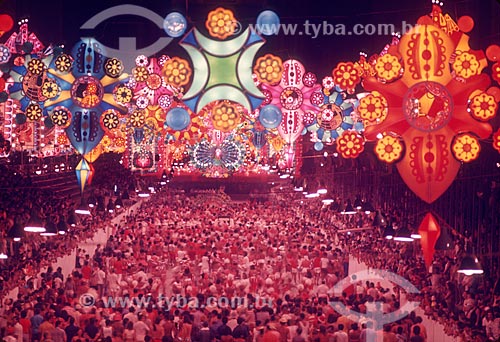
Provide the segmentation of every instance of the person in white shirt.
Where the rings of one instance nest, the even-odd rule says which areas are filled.
[[[134,322],[133,328],[135,332],[135,338],[136,342],[143,342],[150,329],[146,323],[144,321],[144,316],[140,314],[139,315],[139,319],[135,324]]]
[[[339,324],[338,327],[339,330],[333,333],[334,340],[336,342],[348,342],[348,335],[344,330],[344,326],[343,324]]]

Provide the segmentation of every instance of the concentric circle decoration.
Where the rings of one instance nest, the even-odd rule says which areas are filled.
[[[98,79],[92,76],[82,76],[77,79],[73,82],[71,89],[71,97],[75,103],[83,108],[89,109],[97,106],[101,101],[104,93],[102,84]]]
[[[303,95],[301,91],[297,88],[295,87],[288,87],[284,88],[280,95],[280,101],[283,108],[287,110],[295,110],[299,108],[302,104],[303,102]]]
[[[181,131],[187,128],[191,121],[190,116],[187,110],[181,107],[174,107],[167,112],[166,119],[166,125],[173,130],[177,131]]]
[[[65,107],[61,106],[57,106],[50,114],[50,118],[55,125],[65,128],[65,127],[70,126],[69,125],[71,121],[71,113],[69,109]]]
[[[277,128],[280,124],[282,120],[282,113],[279,107],[278,107],[274,105],[267,105],[263,107],[262,107],[259,112],[259,121],[262,125],[264,127],[268,129],[272,129]]]
[[[320,127],[326,130],[334,130],[340,127],[343,121],[342,109],[334,103],[329,103],[321,106],[316,118],[318,123]]]
[[[430,132],[435,131],[446,126],[452,117],[453,109],[453,99],[446,87],[439,83],[427,81],[418,83],[408,89],[403,99],[403,110],[407,122],[414,128],[424,132]]]

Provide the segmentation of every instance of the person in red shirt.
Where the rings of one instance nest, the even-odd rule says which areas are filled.
[[[90,278],[92,274],[92,270],[90,266],[88,261],[85,261],[84,265],[81,270],[82,278],[87,281],[91,279]]]
[[[26,310],[22,310],[20,314],[20,317],[19,322],[23,328],[23,342],[27,342],[31,340],[31,334],[30,336],[31,328],[31,323],[29,319],[27,319],[27,312]]]

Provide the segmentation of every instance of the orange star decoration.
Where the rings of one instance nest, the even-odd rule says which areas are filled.
[[[271,54],[267,54],[257,59],[254,68],[254,72],[257,76],[260,81],[265,83],[272,84],[279,82],[281,79],[283,71],[283,64],[281,58],[277,56]]]
[[[213,107],[212,112],[212,122],[215,129],[225,132],[228,132],[232,130],[239,124],[240,120],[240,116],[235,106],[228,103],[223,102]]]
[[[420,17],[415,26],[387,49],[387,54],[401,56],[402,75],[391,82],[381,79],[382,68],[375,68],[379,77],[367,77],[363,79],[363,86],[366,91],[379,92],[387,102],[387,114],[384,120],[368,122],[364,133],[365,139],[376,141],[379,134],[387,133],[402,140],[405,151],[396,166],[403,180],[414,193],[427,203],[432,203],[444,193],[452,183],[460,169],[461,161],[470,161],[476,159],[480,151],[479,139],[486,139],[492,134],[492,127],[486,120],[490,120],[496,107],[491,101],[496,89],[486,91],[491,82],[490,77],[483,70],[488,66],[484,51],[470,49],[468,32],[472,29],[473,23],[471,19],[457,21],[458,26],[435,21],[437,17],[444,18],[440,6],[433,6],[433,14]],[[370,98],[365,100],[361,99],[357,110],[363,120],[367,120],[377,116],[382,107]],[[378,64],[384,61],[384,57],[377,57]],[[395,74],[387,73],[388,77]]]
[[[358,157],[360,153],[364,151],[364,138],[355,131],[344,131],[342,135],[337,139],[337,151],[345,158],[354,158]]]
[[[391,81],[400,76],[402,67],[397,57],[387,53],[387,54],[381,56],[376,60],[375,69],[377,73],[378,78],[388,82]]]
[[[388,110],[387,101],[379,92],[375,91],[360,99],[359,104],[357,110],[361,118],[365,121],[364,124],[366,126],[370,124],[382,122],[386,118]]]
[[[466,133],[464,134],[458,135],[452,145],[452,149],[455,156],[458,160],[465,162],[469,162],[475,160],[478,156],[481,148],[478,139],[470,134]]]
[[[470,105],[471,113],[474,118],[478,120],[484,121],[488,121],[494,117],[498,108],[498,104],[495,100],[494,96],[488,94],[484,92],[479,93],[479,94],[472,97]]]
[[[233,12],[230,10],[219,7],[212,11],[208,15],[207,20],[205,25],[209,33],[212,37],[221,39],[221,40],[225,39],[230,36],[235,34],[238,23],[235,18]]]
[[[493,135],[493,148],[497,150],[500,154],[500,127]]]
[[[335,84],[339,86],[341,89],[345,90],[350,94],[354,93],[355,86],[361,81],[361,76],[358,68],[351,62],[341,62],[333,69],[332,74]]]
[[[402,156],[403,149],[403,145],[401,144],[400,140],[396,138],[389,135],[387,135],[378,140],[375,147],[375,152],[380,160],[389,163],[396,161]]]
[[[165,77],[166,82],[171,85],[175,87],[180,87],[185,85],[189,83],[192,72],[188,62],[182,58],[176,57],[167,60],[163,67],[163,73]]]

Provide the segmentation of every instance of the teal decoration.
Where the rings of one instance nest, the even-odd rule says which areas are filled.
[[[177,12],[170,12],[165,18],[163,23],[163,27],[168,36],[175,38],[182,36],[185,32],[187,27],[187,22],[185,17],[181,13]]]
[[[168,111],[166,118],[166,122],[167,126],[174,130],[179,131],[186,129],[189,125],[191,120],[188,112],[186,109],[179,107],[175,107]]]
[[[279,107],[270,104],[265,106],[260,109],[259,118],[260,123],[266,128],[269,129],[277,128],[280,124],[282,120],[282,113]]]
[[[317,141],[314,145],[314,149],[317,151],[321,151],[323,149],[324,145],[321,141]]]
[[[258,15],[256,22],[256,28],[257,32],[267,36],[271,35],[275,35],[279,33],[280,18],[276,13],[270,10],[265,10]]]

